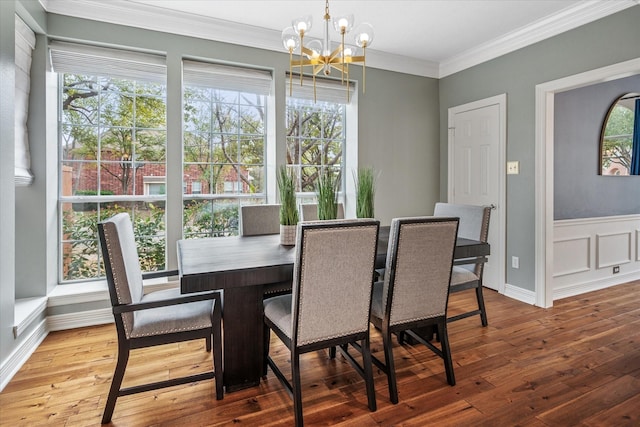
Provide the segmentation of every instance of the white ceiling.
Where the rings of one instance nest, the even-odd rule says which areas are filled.
[[[368,52],[367,64],[374,67],[433,77],[442,77],[619,11],[638,4],[638,0],[399,0],[392,1],[372,0],[332,0],[329,5],[332,17],[348,14],[354,14],[355,23],[368,22],[374,26],[375,38]],[[292,19],[305,15],[312,15],[313,27],[308,36],[321,38],[325,0],[109,0],[41,0],[42,4],[50,12],[229,42],[274,50],[284,51],[280,39],[280,31],[291,24]],[[337,32],[331,38],[338,40]]]

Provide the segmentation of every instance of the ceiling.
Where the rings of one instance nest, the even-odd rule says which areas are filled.
[[[399,0],[392,1],[372,0],[331,0],[329,6],[332,17],[348,14],[354,14],[355,23],[368,22],[374,26],[375,36],[371,48],[367,50],[367,66],[432,77],[442,77],[638,4],[638,0]],[[314,24],[308,36],[321,38],[325,0],[109,0],[39,0],[49,12],[228,42],[284,52],[280,39],[281,30],[291,25],[291,20],[304,15],[312,15]],[[332,39],[338,41],[338,34],[332,30]]]

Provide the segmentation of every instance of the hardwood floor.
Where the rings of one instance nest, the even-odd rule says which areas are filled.
[[[396,406],[389,403],[386,376],[374,368],[378,408],[376,412],[368,411],[364,383],[341,356],[329,361],[326,351],[309,354],[302,360],[305,424],[310,425],[378,426],[422,426],[431,424],[469,426],[640,426],[640,280],[630,283],[558,301],[548,310],[527,305],[485,290],[490,326],[481,328],[479,317],[462,320],[449,325],[457,386],[447,386],[442,361],[424,347],[398,346],[394,349],[400,401]],[[0,395],[0,426],[50,425],[86,426],[99,424],[115,363],[116,351],[116,333],[113,324],[51,333]],[[118,398],[112,424],[122,426],[286,425],[293,425],[292,401],[270,370],[267,378],[257,387],[225,395],[224,401],[215,401],[215,390],[211,381]],[[134,351],[125,378],[127,384],[193,372],[211,363],[203,341]],[[450,314],[473,303],[473,292],[452,294]],[[284,348],[275,337],[272,342],[278,364],[288,363]],[[383,358],[380,334],[373,330],[371,347],[379,358]]]

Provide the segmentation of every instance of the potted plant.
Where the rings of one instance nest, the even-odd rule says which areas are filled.
[[[280,199],[280,209],[279,213],[280,227],[280,239],[282,245],[295,245],[296,237],[296,231],[298,220],[298,211],[296,202],[295,183],[295,178],[292,171],[283,165],[279,167],[277,175],[277,181]]]
[[[337,198],[337,181],[335,176],[331,171],[327,170],[324,173],[319,175],[316,187],[316,191],[318,210],[318,220],[329,220],[337,218],[337,209],[338,205]]]
[[[356,218],[374,218],[375,179],[374,171],[373,168],[360,168],[354,175],[356,195]]]

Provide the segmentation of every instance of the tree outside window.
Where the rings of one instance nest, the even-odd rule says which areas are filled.
[[[186,84],[184,92],[184,161],[183,168],[185,181],[190,182],[183,195],[184,211],[184,238],[216,237],[238,234],[239,204],[263,203],[266,197],[264,185],[264,159],[266,135],[265,128],[265,95]]]
[[[319,176],[326,172],[335,174],[337,181],[341,185],[343,173],[343,152],[345,141],[345,106],[339,103],[325,102],[292,98],[287,99],[287,153],[286,164],[295,170],[297,178],[297,191],[304,193],[313,193]]]

